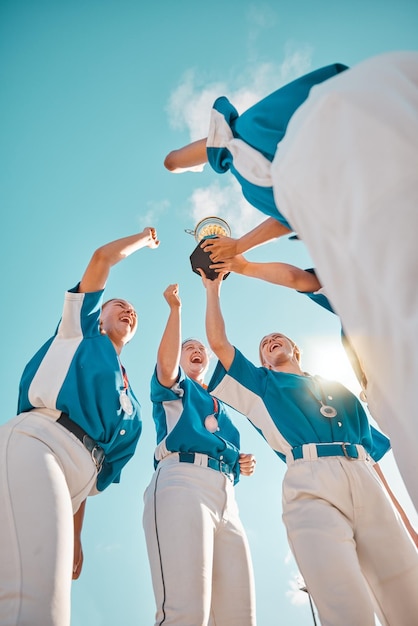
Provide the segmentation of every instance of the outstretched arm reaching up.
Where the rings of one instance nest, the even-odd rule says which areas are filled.
[[[237,239],[226,237],[211,238],[203,241],[201,247],[210,253],[211,259],[215,262],[221,261],[239,254],[241,254],[258,246],[271,241],[291,232],[293,232],[274,218],[269,218],[244,235]]]
[[[202,270],[199,270],[202,277],[202,281],[206,291],[207,302],[206,313],[206,330],[208,342],[211,349],[227,371],[231,367],[235,354],[235,349],[230,343],[227,338],[224,321],[220,306],[220,291],[224,273],[220,273],[218,277],[214,280],[207,279]]]
[[[181,300],[179,294],[178,284],[170,284],[164,292],[164,296],[170,308],[169,316],[166,325],[159,347],[157,357],[157,376],[160,383],[166,387],[171,388],[177,378],[181,353]]]
[[[146,227],[142,232],[137,234],[118,239],[102,246],[95,251],[86,269],[79,286],[79,292],[85,293],[98,291],[104,289],[111,267],[143,247],[158,248],[159,242],[155,228],[151,227]]]
[[[321,284],[315,274],[311,272],[289,264],[278,262],[259,263],[248,261],[243,255],[238,255],[226,260],[209,266],[218,273],[233,272],[259,279],[272,283],[304,292],[313,292],[317,291],[321,288]]]

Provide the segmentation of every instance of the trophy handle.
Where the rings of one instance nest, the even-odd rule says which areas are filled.
[[[184,232],[193,236],[195,236],[195,230],[187,229],[185,229]]]

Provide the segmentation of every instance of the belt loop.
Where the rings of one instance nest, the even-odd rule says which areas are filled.
[[[295,461],[293,453],[291,448],[291,450],[286,455],[286,465],[288,466],[292,465]]]
[[[358,454],[358,460],[366,460],[368,457],[368,455],[365,449],[362,445],[358,444],[355,444]]]
[[[202,462],[205,460],[204,457],[206,456],[201,453],[194,453],[195,457],[194,464],[200,466],[207,466],[207,459],[206,459],[206,463]]]
[[[302,447],[303,453],[303,457],[304,459],[313,461],[318,459],[318,455],[317,448],[316,444],[304,444]]]

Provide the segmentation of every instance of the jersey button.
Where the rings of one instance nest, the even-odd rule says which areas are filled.
[[[121,435],[125,435],[126,434],[126,430],[125,429],[121,429],[119,434]]]

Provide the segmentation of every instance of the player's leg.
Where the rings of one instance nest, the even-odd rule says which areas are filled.
[[[168,459],[163,459],[145,493],[143,522],[152,577],[156,606],[156,624],[191,626],[208,624],[210,612],[214,527],[215,523],[210,486],[207,482],[212,470],[185,463],[172,462]]]
[[[312,462],[298,461],[289,468],[283,486],[283,520],[287,530],[289,543],[301,573],[318,610],[322,626],[346,626],[351,623],[360,626],[374,626],[375,622],[373,606],[360,566],[357,554],[353,528],[354,524],[354,515],[350,482],[347,475],[345,460],[341,462],[337,458],[321,459]]]
[[[248,541],[240,517],[232,483],[227,477],[223,477],[225,493],[225,506],[215,534],[213,576],[213,592],[212,607],[214,622],[217,626],[254,626],[256,622],[255,601],[255,593],[252,563]]]
[[[0,621],[2,625],[27,626],[35,624],[46,626],[64,626],[70,624],[70,599],[73,557],[73,511],[69,483],[74,490],[76,499],[80,496],[87,497],[95,470],[87,452],[65,432],[59,432],[59,427],[48,418],[24,414],[15,418],[0,428],[0,528]],[[68,476],[73,465],[81,481],[75,476]]]
[[[368,472],[363,472],[361,479],[356,482],[355,499],[359,503],[355,529],[355,536],[360,565],[379,608],[379,619],[390,626],[415,626],[418,610],[418,551],[389,499],[374,470],[370,467]]]

